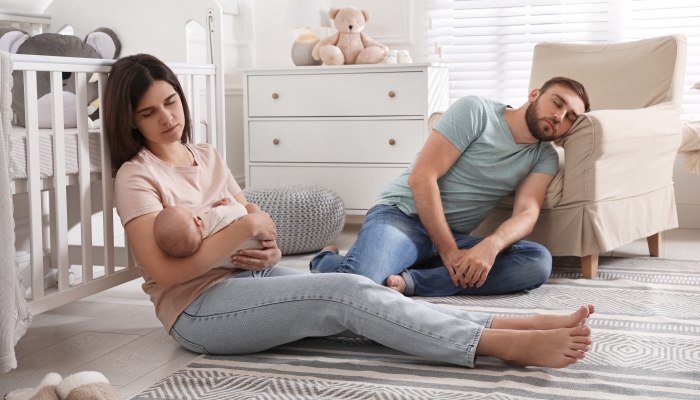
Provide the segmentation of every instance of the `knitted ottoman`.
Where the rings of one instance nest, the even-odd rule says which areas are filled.
[[[336,239],[344,227],[345,219],[345,211],[342,199],[334,192],[329,189],[316,185],[288,184],[248,188],[243,190],[245,196],[248,201],[259,206],[261,210],[267,212],[276,224],[278,237],[277,243],[283,255],[287,255],[310,252],[319,250]]]

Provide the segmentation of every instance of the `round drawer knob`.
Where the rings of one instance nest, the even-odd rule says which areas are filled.
[[[273,93],[272,96],[273,99],[277,99],[279,97],[277,93]]]
[[[390,145],[394,145],[395,144],[395,140],[394,139],[390,139],[389,142]]]
[[[274,145],[278,145],[279,144],[279,140],[278,139],[274,139],[273,142]]]
[[[392,98],[395,96],[395,92],[391,91],[389,93],[389,97],[393,97]]]

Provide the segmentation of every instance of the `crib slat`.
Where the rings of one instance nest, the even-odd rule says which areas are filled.
[[[196,143],[200,143],[205,142],[202,137],[202,132],[200,120],[201,120],[201,95],[200,93],[201,89],[201,85],[197,76],[192,76],[193,88],[193,94],[192,98],[193,100],[190,106],[190,111],[192,116],[191,119],[193,130],[193,141]]]
[[[38,23],[31,23],[30,26],[30,30],[31,36],[37,35],[42,33],[42,25]]]
[[[52,248],[52,253],[56,254],[55,258],[57,263],[53,267],[57,268],[58,278],[58,292],[68,289],[69,285],[69,263],[67,238],[68,234],[67,222],[66,169],[65,144],[64,121],[63,87],[62,72],[55,71],[50,73],[51,96],[52,102],[53,146],[54,164],[53,168],[54,194],[53,208],[52,212],[55,223],[55,242],[56,248]]]
[[[103,217],[105,258],[104,263],[106,276],[112,275],[115,271],[114,256],[114,239],[113,216],[113,178],[110,148],[103,123],[100,123],[101,158],[103,207]],[[98,91],[100,99],[105,99],[105,94],[108,76],[108,73],[99,73],[98,78]]]
[[[184,75],[184,77],[186,84],[187,88],[185,92],[187,102],[189,107],[190,117],[191,123],[195,124],[194,123],[193,117],[193,111],[192,107],[193,103],[193,76],[191,75]]]
[[[216,112],[215,89],[215,75],[210,75],[206,77],[206,84],[207,118],[207,142],[219,150],[217,146],[216,136],[217,132],[216,125],[217,117]]]
[[[87,109],[85,105],[88,103],[87,98],[87,78],[86,73],[75,73],[76,93],[77,125],[78,132],[79,186],[80,209],[82,252],[82,283],[93,281],[92,225],[91,214],[92,216],[90,167],[89,152],[89,138],[87,122]]]
[[[189,97],[189,84],[188,77],[187,75],[179,74],[181,75],[177,75],[178,81],[179,81],[185,98],[188,103],[189,104],[190,104]]]
[[[27,164],[27,185],[29,206],[30,242],[30,256],[32,283],[32,300],[44,298],[44,278],[42,232],[42,212],[40,182],[40,164],[38,119],[37,84],[37,75],[35,71],[24,71],[24,87],[26,134]]]

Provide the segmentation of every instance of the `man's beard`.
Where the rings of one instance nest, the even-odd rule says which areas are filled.
[[[538,106],[539,98],[529,105],[526,111],[526,122],[529,130],[533,137],[540,141],[550,142],[556,139],[554,130],[549,134],[545,133],[539,126],[539,121],[548,121],[552,123],[552,125],[556,125],[554,122],[547,118],[539,118],[538,113]]]

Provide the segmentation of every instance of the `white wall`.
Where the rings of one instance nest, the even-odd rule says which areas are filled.
[[[5,10],[19,11],[31,13],[42,13],[46,8],[53,0],[0,0],[0,9]]]

